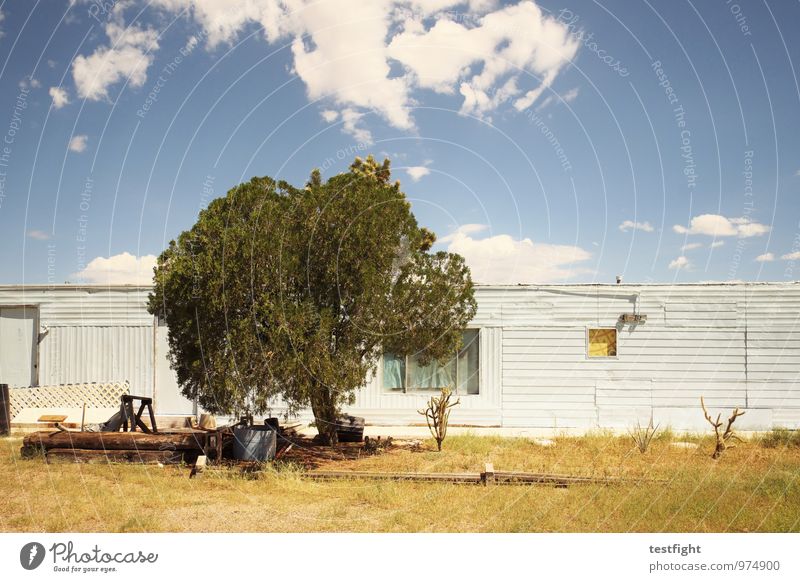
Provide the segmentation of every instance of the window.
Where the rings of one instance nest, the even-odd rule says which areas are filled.
[[[617,357],[617,328],[589,328],[587,331],[587,356],[591,358]]]
[[[417,356],[401,356],[389,353],[383,354],[383,389],[395,392],[413,392],[438,391],[445,387],[452,386],[457,394],[479,394],[479,330],[466,330],[463,335],[462,347],[452,359],[444,364],[434,361],[422,366]]]

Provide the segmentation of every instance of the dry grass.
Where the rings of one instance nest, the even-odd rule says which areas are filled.
[[[463,436],[450,436],[439,454],[432,439],[419,450],[399,447],[380,455],[356,459],[338,458],[323,462],[322,470],[479,472],[489,460],[498,471],[515,470],[585,475],[667,479],[666,483],[639,482],[620,485],[583,485],[566,488],[502,485],[490,487],[428,483],[348,481],[315,482],[301,477],[299,465],[289,462],[249,474],[234,468],[209,468],[202,478],[189,480],[187,468],[116,464],[102,465],[46,464],[42,459],[24,460],[19,457],[20,439],[0,439],[0,530],[48,532],[75,531],[306,531],[409,532],[432,531],[479,532],[649,532],[800,531],[800,448],[781,439],[746,442],[716,461],[709,457],[714,445],[711,438],[676,437],[667,432],[655,438],[646,454],[640,454],[628,436],[595,435],[578,438],[555,438],[555,446],[543,447],[528,439]],[[671,440],[698,442],[699,448],[676,448]]]

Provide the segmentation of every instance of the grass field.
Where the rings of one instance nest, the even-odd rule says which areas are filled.
[[[609,485],[578,485],[567,488],[518,485],[477,485],[346,480],[318,482],[301,477],[301,467],[290,461],[249,473],[233,467],[209,467],[201,478],[188,479],[188,467],[117,464],[46,464],[42,457],[26,460],[19,456],[20,438],[0,438],[0,527],[1,531],[54,532],[74,531],[147,532],[175,531],[378,532],[723,532],[731,531],[800,532],[800,434],[774,432],[763,439],[747,441],[715,461],[709,457],[714,443],[708,438],[664,434],[642,455],[629,438],[600,435],[555,438],[552,447],[521,438],[450,436],[439,454],[431,440],[415,448],[399,446],[382,454],[354,459],[334,454],[320,460],[320,469],[333,470],[451,472],[480,472],[487,461],[499,471],[521,471],[634,478],[634,482]],[[676,446],[675,441],[690,442],[699,446]],[[663,484],[646,479],[667,479]]]

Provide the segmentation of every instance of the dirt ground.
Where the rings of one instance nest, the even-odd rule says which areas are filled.
[[[40,532],[144,531],[417,532],[651,532],[800,531],[800,445],[783,438],[747,441],[716,460],[709,458],[714,444],[708,437],[664,434],[642,455],[629,438],[599,434],[582,437],[557,437],[548,442],[525,438],[449,436],[441,453],[432,441],[397,441],[389,449],[370,455],[360,444],[342,444],[334,450],[301,439],[279,462],[245,466],[226,464],[208,467],[199,478],[189,479],[190,467],[114,463],[96,464],[46,463],[43,458],[21,459],[19,438],[0,438],[0,530]],[[631,481],[610,485],[588,484],[563,487],[521,485],[481,485],[349,479],[318,482],[303,475],[308,470],[422,472],[480,472],[488,461],[498,470],[555,473],[581,476],[624,477]]]

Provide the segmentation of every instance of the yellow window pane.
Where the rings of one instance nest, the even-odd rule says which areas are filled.
[[[617,329],[589,329],[589,338],[588,353],[589,357],[612,357],[617,355]]]

